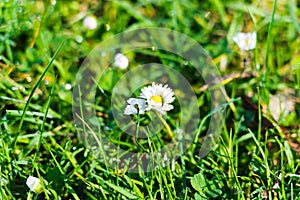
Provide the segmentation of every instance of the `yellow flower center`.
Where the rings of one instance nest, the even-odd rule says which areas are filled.
[[[163,101],[162,97],[160,96],[153,96],[152,95],[151,100],[157,103],[162,103]]]
[[[245,42],[246,45],[250,44],[249,43],[249,39],[246,39]]]

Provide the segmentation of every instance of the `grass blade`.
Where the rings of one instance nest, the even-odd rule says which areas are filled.
[[[22,127],[25,117],[27,111],[30,103],[32,99],[34,93],[40,84],[42,80],[46,74],[47,72],[50,68],[54,60],[55,60],[62,49],[65,43],[65,41],[63,41],[59,46],[55,53],[54,54],[50,61],[46,67],[44,71],[34,86],[31,92],[30,93],[28,100],[25,105],[18,128],[18,130],[13,142],[13,149],[15,149],[17,142],[17,140],[21,131]]]

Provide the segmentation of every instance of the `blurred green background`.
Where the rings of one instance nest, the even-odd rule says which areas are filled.
[[[299,95],[300,81],[300,24],[300,2],[295,0],[250,0],[232,1],[210,0],[206,1],[186,0],[172,0],[98,1],[94,0],[78,1],[62,1],[58,0],[42,1],[6,0],[0,2],[0,141],[1,199],[266,199],[300,199],[299,165],[300,141],[299,121],[300,117]],[[72,88],[76,74],[85,58],[99,43],[124,31],[148,27],[164,27],[183,33],[197,41],[211,58],[223,77],[223,82],[228,100],[243,97],[227,108],[223,132],[216,148],[206,157],[202,159],[198,157],[197,151],[205,134],[200,133],[199,142],[171,166],[149,173],[128,174],[124,171],[114,171],[105,167],[78,139],[72,113]],[[165,63],[187,76],[197,96],[202,118],[210,111],[210,94],[201,88],[205,83],[189,64],[178,58],[163,51],[146,50],[128,53],[129,69],[114,69],[106,75],[102,84],[105,94],[110,95],[113,86],[112,79],[121,77],[124,73],[138,65],[150,62]],[[100,104],[97,113],[103,126],[107,128],[106,133],[130,149],[136,150],[132,138],[121,136],[121,131],[116,127],[112,117],[109,98],[100,95],[96,102]],[[232,39],[236,33],[257,31],[257,45],[253,51],[241,51]],[[25,183],[29,174],[47,180],[42,194],[31,193]],[[44,77],[40,79],[55,52],[64,40],[65,44]],[[24,124],[20,127],[22,112],[32,93],[32,98],[24,119]],[[91,29],[83,22],[88,16],[95,20],[97,26]],[[176,114],[171,114],[168,121],[172,130],[176,129]],[[38,80],[42,80],[37,89],[33,89]],[[205,123],[202,131],[206,130],[208,122]],[[276,182],[281,186],[273,189]],[[44,117],[47,110],[48,116]]]

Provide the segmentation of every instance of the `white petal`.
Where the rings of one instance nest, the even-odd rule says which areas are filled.
[[[125,115],[137,114],[137,110],[134,106],[130,105],[127,105],[124,112]]]
[[[137,114],[139,111],[139,114],[143,114],[146,108],[146,101],[144,99],[134,98],[129,98],[127,101],[129,105],[127,105],[124,111],[125,116],[126,115]],[[138,110],[136,107],[137,104]]]
[[[164,110],[168,111],[174,108],[173,105],[167,104],[166,104],[163,106]]]

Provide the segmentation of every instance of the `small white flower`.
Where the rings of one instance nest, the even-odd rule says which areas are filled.
[[[141,89],[142,93],[140,96],[141,98],[145,98],[148,104],[146,110],[150,110],[152,109],[156,110],[161,114],[165,114],[165,112],[170,110],[173,109],[173,106],[169,104],[172,103],[174,101],[175,97],[173,97],[174,93],[173,90],[168,87],[168,85],[164,85],[164,86],[161,84],[152,83],[152,86],[145,87]]]
[[[146,101],[143,99],[131,98],[130,97],[127,101],[129,105],[126,106],[124,113],[125,115],[138,114],[136,113],[143,114],[145,111],[146,105]]]
[[[276,182],[272,189],[273,190],[281,189],[280,188],[279,182]]]
[[[244,33],[240,32],[236,34],[233,38],[234,41],[236,42],[240,49],[245,50],[250,50],[255,48],[256,46],[256,38],[257,36],[255,30],[254,32],[246,33]]]
[[[41,193],[42,191],[42,186],[39,178],[33,177],[34,176],[29,176],[27,179],[26,183],[27,185],[30,189],[32,191],[36,193]]]
[[[122,69],[122,70],[127,68],[128,67],[129,61],[127,57],[123,54],[121,53],[117,53],[114,58],[114,65],[119,68]]]
[[[94,30],[97,26],[97,21],[95,16],[89,16],[85,17],[83,21],[83,25],[87,28],[91,30]]]
[[[280,182],[282,178],[282,174],[280,173],[278,177],[279,181],[278,179],[274,185],[273,184],[272,190],[275,190],[280,189]]]

